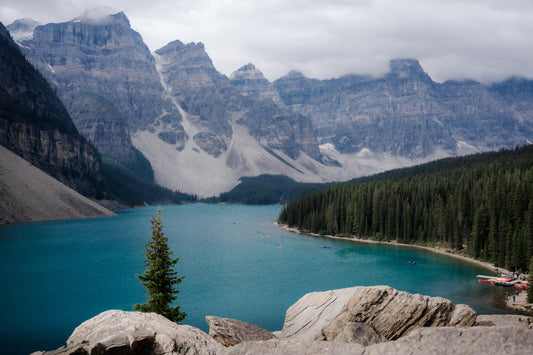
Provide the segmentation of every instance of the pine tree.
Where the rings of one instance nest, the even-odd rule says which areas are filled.
[[[154,312],[162,315],[174,322],[180,322],[185,318],[186,313],[181,312],[179,306],[171,307],[170,304],[177,299],[179,291],[174,288],[181,282],[185,276],[177,277],[177,273],[174,269],[174,265],[178,262],[179,258],[171,258],[172,254],[168,246],[168,239],[162,231],[161,210],[158,210],[157,215],[152,217],[151,224],[151,241],[146,243],[147,250],[145,252],[147,268],[142,275],[136,275],[146,289],[145,293],[149,296],[146,304],[134,304],[133,310],[144,312]]]

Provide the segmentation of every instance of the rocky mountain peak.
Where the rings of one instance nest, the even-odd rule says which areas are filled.
[[[30,40],[33,36],[33,31],[36,27],[40,25],[40,23],[30,18],[20,19],[16,20],[11,24],[7,26],[7,30],[8,30],[15,41],[18,42],[24,40]]]
[[[158,55],[165,57],[171,57],[175,64],[181,66],[188,66],[196,68],[201,68],[210,70],[215,70],[212,62],[209,56],[205,50],[204,44],[200,42],[196,43],[192,42],[185,44],[178,40],[176,40],[169,43],[155,52]]]
[[[255,67],[252,63],[248,63],[240,68],[236,71],[231,74],[230,79],[233,81],[267,81],[262,72]]]
[[[284,77],[288,79],[301,78],[306,78],[304,74],[301,72],[300,71],[292,70]]]
[[[263,73],[252,64],[249,63],[231,74],[230,79],[233,86],[237,87],[244,96],[258,100],[273,100],[277,105],[282,105],[282,101],[278,93],[270,82],[264,77]]]
[[[71,21],[60,23],[52,23],[36,27],[32,39],[36,41],[78,45],[89,47],[95,46],[99,48],[113,48],[129,46],[143,47],[149,52],[139,33],[131,29],[129,21],[124,12],[111,15],[99,16],[94,13],[85,14]]]
[[[417,78],[431,80],[427,74],[425,73],[418,60],[414,59],[394,59],[390,61],[389,66],[391,71],[389,75],[396,77],[400,79]]]

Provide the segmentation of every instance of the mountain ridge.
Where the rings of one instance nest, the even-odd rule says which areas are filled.
[[[471,81],[434,82],[416,59],[393,59],[390,63],[390,71],[381,78],[352,74],[326,80],[311,79],[294,71],[272,82],[268,81],[257,67],[250,63],[238,69],[228,77],[217,71],[201,42],[185,44],[176,40],[150,54],[143,42],[130,47],[136,55],[128,57],[119,48],[126,48],[131,38],[140,38],[139,34],[132,30],[124,13],[110,16],[121,24],[109,27],[112,20],[92,23],[85,29],[81,20],[35,27],[33,39],[20,39],[19,43],[26,54],[43,71],[71,112],[84,135],[119,159],[126,159],[132,146],[138,149],[150,160],[157,182],[165,187],[206,197],[217,195],[234,187],[241,176],[255,176],[263,174],[284,174],[302,182],[338,181],[445,157],[515,146],[533,141],[533,99],[531,80],[523,79],[488,86]],[[91,54],[84,55],[79,44],[73,57],[64,51],[65,43],[38,40],[58,32],[59,28],[79,28],[79,35],[100,44],[110,37],[116,45],[117,58],[110,58],[96,46],[82,47]],[[96,102],[88,99],[102,94],[110,103],[109,118],[86,108]],[[66,69],[74,63],[84,63],[83,77],[93,84],[72,90],[72,83],[79,82],[79,77]],[[114,70],[88,70],[86,61]],[[136,74],[143,78],[143,84],[133,79]],[[103,129],[96,134],[95,123]],[[132,63],[126,69],[122,63]]]

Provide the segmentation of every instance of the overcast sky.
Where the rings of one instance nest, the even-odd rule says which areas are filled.
[[[151,50],[155,50],[176,39],[185,42],[202,42],[217,69],[228,76],[238,68],[250,62],[254,64],[272,81],[295,69],[310,77],[324,79],[350,73],[380,75],[387,71],[389,60],[395,58],[416,58],[434,81],[470,78],[483,82],[498,81],[512,75],[524,76],[533,79],[533,1],[527,0],[173,0],[2,0],[0,4],[0,20],[5,26],[19,18],[29,17],[43,23],[68,21],[82,14],[86,9],[105,5],[116,11],[124,11],[134,29],[140,33]]]

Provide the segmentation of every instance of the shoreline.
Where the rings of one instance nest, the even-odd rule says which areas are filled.
[[[491,263],[477,260],[463,254],[451,252],[450,250],[440,247],[435,247],[401,243],[394,241],[380,241],[365,239],[355,237],[341,237],[330,235],[322,235],[314,233],[301,232],[297,229],[284,224],[281,224],[276,221],[273,223],[282,229],[295,233],[316,237],[349,241],[360,243],[390,245],[423,249],[437,254],[451,257],[475,264],[497,274],[515,275],[514,273],[501,267],[498,267]],[[527,291],[519,291],[513,287],[513,291],[517,291],[518,295],[514,303],[510,297],[506,302],[507,308],[523,312],[529,315],[533,315],[533,304],[527,303]]]

